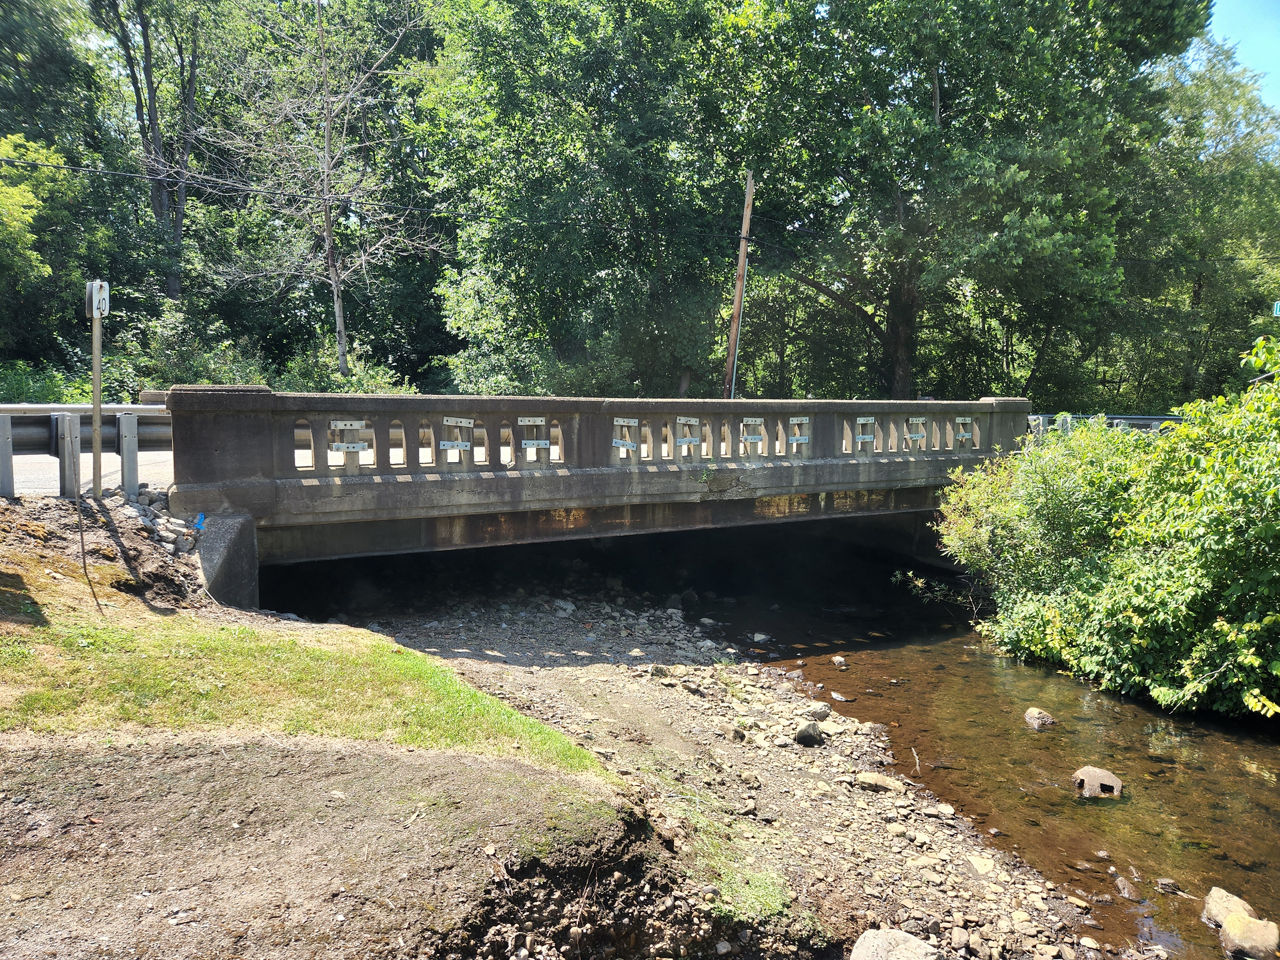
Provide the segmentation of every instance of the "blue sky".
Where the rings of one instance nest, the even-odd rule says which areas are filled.
[[[1211,31],[1218,40],[1235,46],[1237,59],[1245,66],[1254,71],[1264,73],[1261,91],[1263,98],[1273,107],[1280,109],[1280,0],[1214,0]]]

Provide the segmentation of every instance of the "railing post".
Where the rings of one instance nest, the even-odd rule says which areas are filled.
[[[10,415],[4,414],[0,416],[0,498],[11,498],[15,496],[15,488],[13,458],[12,424]]]
[[[79,492],[80,442],[80,419],[78,414],[59,413],[52,416],[54,451],[59,463],[59,496],[65,498],[76,498]]]
[[[1030,405],[1027,400],[1019,398],[999,398],[985,397],[980,402],[991,406],[989,433],[981,438],[982,447],[989,453],[997,448],[1006,453],[1013,450],[1018,440],[1027,433]]]
[[[138,466],[138,427],[136,414],[117,414],[116,453],[120,456],[121,474],[121,489],[126,498],[135,500],[139,491]]]

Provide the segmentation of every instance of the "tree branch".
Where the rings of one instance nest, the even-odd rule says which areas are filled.
[[[818,280],[793,271],[789,275],[792,279],[816,292],[831,302],[852,314],[860,320],[868,331],[873,334],[881,345],[887,346],[887,334],[883,327],[877,322],[873,311],[856,303],[845,295]]]

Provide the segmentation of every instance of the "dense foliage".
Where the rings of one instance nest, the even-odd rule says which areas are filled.
[[[1232,360],[1254,337],[1274,331],[1268,309],[1280,277],[1280,121],[1229,52],[1204,35],[1208,0],[1001,3],[997,0],[878,0],[864,4],[706,0],[327,0],[7,0],[0,12],[0,401],[81,395],[89,328],[78,312],[85,279],[109,279],[115,308],[105,327],[110,398],[181,380],[244,380],[291,388],[709,395],[719,391],[746,170],[758,181],[738,383],[746,396],[1029,396],[1042,407],[1155,412],[1241,382]]]
[[[1261,339],[1248,357],[1248,368],[1263,377],[1242,393],[1182,406],[1183,423],[1157,434],[1119,431],[1096,419],[1029,439],[1018,452],[960,477],[945,493],[940,531],[946,550],[987,582],[994,592],[997,613],[982,626],[997,644],[1017,654],[1066,668],[1109,689],[1146,694],[1164,707],[1273,715],[1280,711],[1280,386],[1280,345]]]

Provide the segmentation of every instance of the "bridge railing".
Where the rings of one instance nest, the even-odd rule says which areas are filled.
[[[336,395],[274,393],[264,387],[175,387],[168,393],[175,455],[175,482],[208,484],[224,480],[334,478],[359,475],[445,477],[451,475],[599,470],[648,472],[726,464],[745,466],[803,461],[949,457],[989,454],[995,448],[1009,449],[1026,430],[1028,403],[1019,399],[987,398],[978,401],[648,400],[523,397]]]

